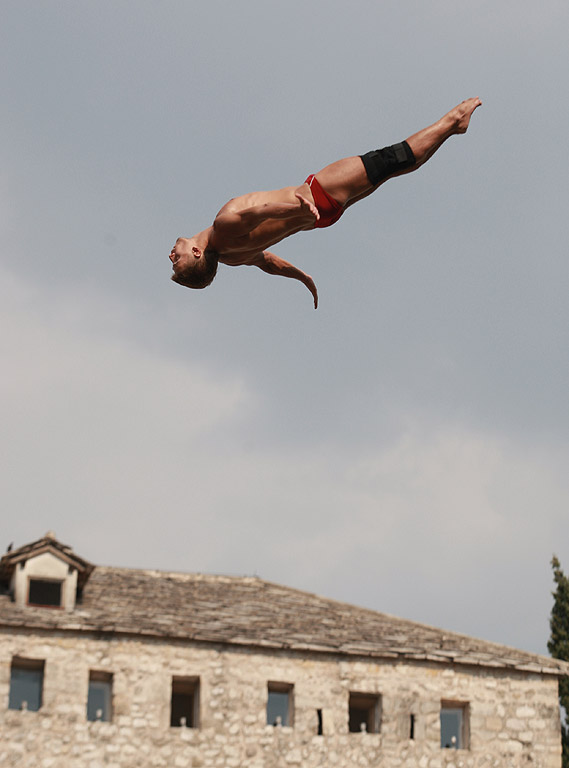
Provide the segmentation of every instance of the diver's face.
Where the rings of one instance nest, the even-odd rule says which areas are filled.
[[[174,273],[177,274],[184,271],[190,263],[194,263],[203,258],[203,252],[195,243],[194,238],[178,238],[170,253],[169,257],[172,263]]]

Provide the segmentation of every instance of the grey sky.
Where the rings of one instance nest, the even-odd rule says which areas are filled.
[[[561,1],[383,2],[111,2],[3,1],[0,31],[0,238],[1,470],[4,509],[0,534],[20,545],[52,530],[95,563],[192,571],[251,574],[413,619],[539,652],[545,651],[552,584],[549,561],[554,550],[568,570],[569,416],[568,103],[567,4]],[[316,313],[305,287],[251,269],[222,268],[210,289],[194,293],[171,283],[167,255],[176,237],[203,229],[228,198],[250,190],[295,184],[334,159],[398,141],[435,120],[463,98],[479,95],[483,101],[466,136],[451,139],[421,172],[391,182],[350,211],[331,229],[297,235],[274,249],[313,275],[321,297]]]

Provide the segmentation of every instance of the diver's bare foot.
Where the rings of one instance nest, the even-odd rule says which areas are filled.
[[[454,121],[454,132],[458,134],[466,133],[472,115],[475,109],[479,107],[482,103],[479,98],[471,98],[464,101],[456,107],[449,113],[449,117]]]

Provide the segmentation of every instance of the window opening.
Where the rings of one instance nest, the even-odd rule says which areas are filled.
[[[193,677],[172,677],[171,712],[170,727],[180,727],[197,728],[199,721],[199,678]]]
[[[447,702],[443,701],[441,704],[440,721],[441,741],[441,748],[448,749],[468,749],[468,741],[469,737],[468,728],[468,704],[453,702]]]
[[[415,715],[411,713],[410,718],[410,727],[409,736],[410,740],[414,740],[415,738]]]
[[[108,722],[112,720],[112,687],[113,677],[111,673],[91,671],[89,675],[89,681],[87,707],[87,721],[103,721]]]
[[[354,693],[350,692],[349,697],[349,732],[354,733],[364,732],[373,733],[380,733],[380,696],[373,694]]]
[[[323,736],[323,722],[322,709],[317,709],[317,735],[321,736],[322,734]]]
[[[34,606],[51,607],[61,607],[62,589],[62,582],[40,579],[29,579],[28,605]]]
[[[13,658],[11,666],[10,688],[9,695],[9,709],[36,711],[40,709],[42,705],[44,669],[44,661]]]
[[[293,685],[284,683],[269,682],[268,687],[267,710],[267,725],[292,727],[293,721]]]

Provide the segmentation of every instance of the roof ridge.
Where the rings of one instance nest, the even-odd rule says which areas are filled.
[[[256,576],[233,574],[218,574],[203,572],[170,571],[157,568],[139,568],[132,566],[119,566],[97,565],[95,570],[111,572],[111,571],[133,573],[133,572],[142,573],[154,576],[175,577],[179,577],[183,579],[210,580],[214,581],[219,580],[248,580],[252,582],[256,582],[263,581],[260,577]]]

